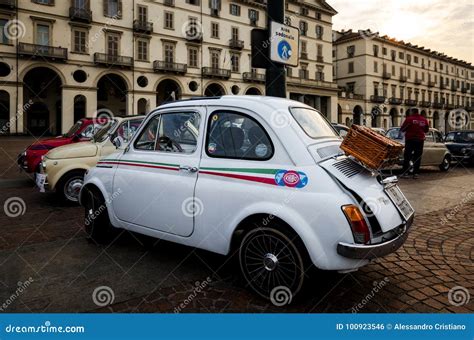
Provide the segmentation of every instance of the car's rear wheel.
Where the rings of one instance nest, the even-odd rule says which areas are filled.
[[[305,254],[302,243],[298,237],[273,228],[258,228],[248,232],[242,240],[239,252],[239,259],[241,271],[249,287],[264,298],[269,299],[274,303],[279,300],[282,296],[288,299],[287,304],[299,292],[303,285],[305,274]]]
[[[62,199],[67,202],[77,204],[79,201],[79,194],[84,182],[84,171],[78,170],[74,170],[64,175],[61,179],[57,185],[57,191]]]
[[[443,161],[439,166],[440,170],[444,172],[448,171],[450,169],[451,163],[451,159],[449,155],[446,155],[443,160]]]
[[[103,197],[98,190],[91,188],[84,188],[82,195],[82,203],[85,209],[85,221],[84,223],[86,232],[91,239],[98,243],[106,243],[111,240],[112,237],[115,233],[115,229],[110,222],[107,206]]]

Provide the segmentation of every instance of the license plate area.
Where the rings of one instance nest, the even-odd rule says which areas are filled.
[[[398,186],[399,185],[392,185],[385,188],[384,190],[387,195],[390,199],[395,205],[405,221],[408,221],[413,215],[415,211]]]

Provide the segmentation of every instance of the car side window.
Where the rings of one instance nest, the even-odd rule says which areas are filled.
[[[230,111],[218,111],[210,114],[209,121],[208,134],[206,140],[206,152],[209,157],[264,161],[270,159],[274,153],[274,147],[267,132],[256,120],[244,114]]]
[[[144,130],[143,130],[135,143],[135,148],[141,150],[157,151],[175,153],[182,153],[191,154],[196,150],[199,133],[200,115],[195,112],[174,112],[157,115],[150,120]]]
[[[440,133],[436,131],[437,132],[434,132],[435,139],[436,143],[442,143],[443,141],[443,139],[441,133]]]
[[[446,138],[446,142],[450,142],[454,141],[455,135],[452,133],[451,133],[447,135]]]
[[[90,124],[81,132],[80,137],[83,138],[92,138],[92,137],[96,131],[95,124]]]
[[[131,120],[121,123],[117,129],[114,133],[111,138],[112,141],[117,138],[120,138],[121,144],[122,145],[129,143],[133,136],[136,132],[140,125],[142,121],[142,119],[137,119],[135,120]]]
[[[425,141],[428,142],[434,142],[435,140],[433,134],[433,133],[434,132],[430,131],[425,134],[426,138]]]

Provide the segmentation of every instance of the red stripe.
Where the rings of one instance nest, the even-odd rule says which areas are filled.
[[[231,178],[239,179],[243,180],[256,182],[273,185],[276,185],[276,181],[272,178],[268,178],[252,176],[241,175],[226,173],[218,173],[206,171],[200,171],[200,174],[205,174],[224,177]]]
[[[179,171],[179,169],[177,168],[163,166],[159,166],[143,164],[139,164],[123,162],[100,162],[97,164],[107,164],[122,165],[140,167],[151,168],[168,170]]]

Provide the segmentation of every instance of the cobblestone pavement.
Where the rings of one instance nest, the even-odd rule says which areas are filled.
[[[109,247],[99,246],[87,240],[81,228],[83,209],[59,203],[54,194],[40,194],[32,185],[31,179],[17,171],[12,161],[21,148],[29,143],[26,138],[0,138],[0,215],[0,311],[17,312],[270,312],[474,312],[474,181],[473,168],[459,167],[445,175],[434,170],[425,170],[419,181],[407,180],[400,184],[418,212],[409,237],[404,246],[394,254],[377,260],[356,272],[345,274],[317,271],[311,272],[305,290],[289,305],[277,307],[248,291],[237,273],[235,263],[222,256],[161,241],[155,242],[147,238],[126,232]],[[5,201],[13,197],[21,198],[25,203],[24,214],[14,218],[6,216],[2,208]]]

